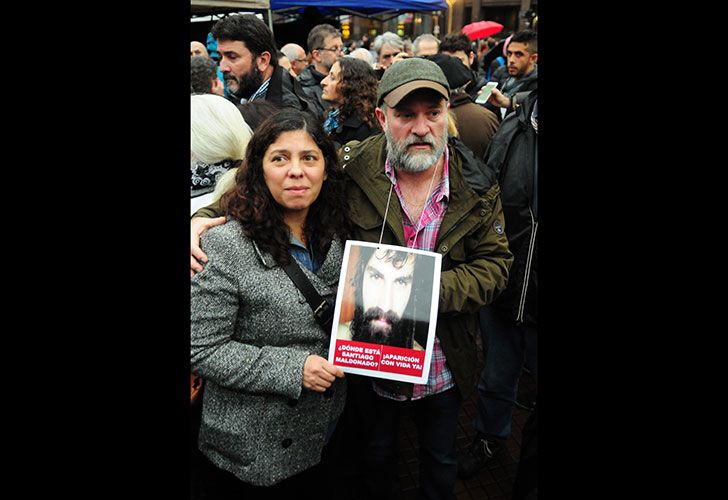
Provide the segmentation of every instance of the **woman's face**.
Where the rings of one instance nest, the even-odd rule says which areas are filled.
[[[324,155],[310,135],[304,130],[282,132],[275,142],[268,147],[263,158],[263,171],[266,184],[276,202],[283,207],[286,215],[299,215],[306,216],[309,208],[318,197],[324,180],[326,179]]]
[[[323,89],[322,96],[323,99],[330,102],[334,102],[338,104],[343,104],[343,97],[340,92],[341,82],[341,69],[338,61],[333,64],[329,73],[321,82],[321,85]]]

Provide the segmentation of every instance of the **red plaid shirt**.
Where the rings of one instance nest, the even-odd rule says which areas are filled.
[[[400,202],[402,213],[404,234],[407,247],[430,251],[435,251],[438,232],[446,212],[450,193],[449,188],[449,152],[446,146],[442,178],[428,199],[419,221],[420,227],[416,233],[417,224],[412,221],[405,204],[395,173],[388,160],[385,163],[385,173],[392,183]],[[446,365],[446,358],[440,346],[439,338],[435,337],[428,379],[426,384],[414,384],[412,400],[418,399],[450,389],[455,385],[451,372]],[[388,392],[374,382],[374,391],[381,396],[397,400],[407,400],[406,396]]]

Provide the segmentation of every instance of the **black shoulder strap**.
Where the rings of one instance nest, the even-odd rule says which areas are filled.
[[[289,264],[283,268],[293,282],[303,294],[312,310],[315,318],[319,325],[326,331],[330,328],[333,315],[333,308],[330,303],[323,299],[310,282],[300,267],[297,263],[295,258],[291,257]]]

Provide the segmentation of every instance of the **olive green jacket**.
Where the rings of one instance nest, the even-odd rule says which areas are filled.
[[[438,319],[436,333],[457,386],[465,399],[475,389],[477,350],[475,340],[478,333],[477,312],[483,305],[491,303],[506,286],[509,270],[513,257],[508,247],[498,185],[493,173],[484,169],[484,164],[466,161],[454,141],[450,141],[449,173],[450,181],[450,196],[447,210],[438,234],[435,251],[443,255],[439,300]],[[347,189],[347,195],[354,232],[354,239],[371,242],[379,241],[388,196],[391,183],[384,173],[386,147],[384,133],[360,141],[349,142],[339,152],[342,164],[351,181]],[[405,246],[402,213],[398,197],[393,194],[381,243]],[[413,384],[379,379],[377,383],[396,393],[411,395]],[[482,190],[482,196],[475,192],[471,185],[479,186]],[[465,179],[463,169],[468,173],[468,184]]]
[[[436,335],[439,339],[450,369],[463,398],[467,398],[475,388],[477,354],[476,337],[478,333],[477,312],[482,306],[491,303],[506,287],[509,269],[513,259],[508,247],[498,185],[494,174],[473,158],[462,154],[462,144],[451,140],[449,147],[450,198],[445,216],[439,231],[435,250],[443,255]],[[347,197],[356,240],[378,243],[391,183],[384,173],[386,147],[384,134],[379,134],[362,141],[350,141],[339,152],[341,162],[350,180],[347,187]],[[398,197],[393,194],[381,243],[405,246],[402,214]],[[378,379],[378,383],[399,394],[412,395],[412,383]],[[194,216],[215,217],[221,215],[218,204],[214,204],[197,211]],[[477,186],[478,193],[470,186]]]

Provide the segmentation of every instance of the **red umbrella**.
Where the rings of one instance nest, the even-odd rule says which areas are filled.
[[[465,34],[472,40],[483,38],[499,33],[503,29],[503,25],[492,21],[480,21],[472,23],[463,26],[461,31]]]

